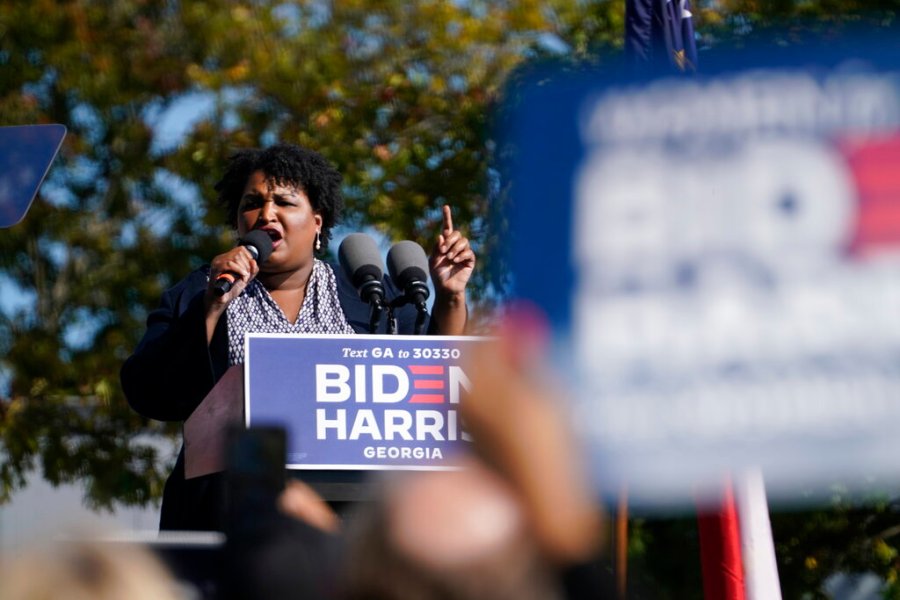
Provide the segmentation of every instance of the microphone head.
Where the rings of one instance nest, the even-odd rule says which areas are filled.
[[[374,239],[368,235],[361,233],[354,233],[347,236],[340,245],[338,254],[341,267],[348,276],[355,287],[359,288],[364,284],[370,281],[381,282],[383,275],[382,261],[380,252]]]
[[[389,274],[399,288],[407,292],[414,287],[427,298],[428,294],[427,282],[428,278],[428,260],[423,248],[415,242],[407,240],[396,243],[388,252],[387,259]]]
[[[261,230],[252,230],[240,239],[240,245],[246,246],[251,252],[255,254],[255,259],[258,265],[262,265],[269,257],[273,250],[273,244],[271,239],[267,233]]]

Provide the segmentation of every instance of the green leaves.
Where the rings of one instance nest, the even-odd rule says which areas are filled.
[[[336,3],[199,1],[182,3],[82,0],[61,4],[0,2],[0,115],[4,124],[64,123],[70,133],[26,221],[0,234],[0,270],[16,288],[16,307],[0,309],[0,367],[6,376],[2,391],[0,496],[8,496],[35,465],[50,482],[85,481],[88,504],[144,503],[158,496],[168,465],[159,463],[151,438],[167,428],[140,419],[128,407],[118,386],[118,370],[143,333],[145,317],[164,289],[234,242],[212,192],[227,156],[240,147],[264,145],[280,138],[321,150],[345,175],[348,223],[356,227],[372,222],[392,239],[415,239],[429,247],[438,231],[441,204],[449,202],[462,229],[481,222],[486,211],[487,116],[509,70],[521,62],[539,34],[559,28],[553,11],[535,2],[473,3],[362,1]],[[182,116],[190,124],[180,144],[159,144],[161,115],[184,98],[211,99],[211,110]],[[486,282],[483,276],[472,289],[476,300]],[[478,230],[469,230],[476,246],[481,243]]]

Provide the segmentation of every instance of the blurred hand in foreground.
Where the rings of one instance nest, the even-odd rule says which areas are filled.
[[[466,371],[470,376],[473,392],[462,399],[460,410],[464,425],[473,438],[476,451],[503,474],[518,492],[539,545],[549,559],[561,565],[577,563],[598,556],[605,536],[605,513],[589,483],[582,456],[562,398],[563,387],[551,381],[545,355],[548,333],[547,325],[541,313],[535,308],[520,306],[509,312],[495,332],[496,339],[481,346],[470,355]]]

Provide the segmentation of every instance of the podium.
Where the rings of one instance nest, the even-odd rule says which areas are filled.
[[[183,435],[185,447],[185,478],[189,479],[224,471],[226,467],[226,445],[230,428],[245,424],[244,403],[244,370],[242,365],[230,367],[219,381],[185,422],[183,428]],[[351,470],[304,470],[288,469],[290,476],[298,478],[308,484],[326,501],[335,502],[363,501],[372,499],[371,487],[365,484],[366,472]]]
[[[225,470],[228,433],[235,426],[283,426],[289,439],[284,463],[290,474],[310,485],[328,502],[348,502],[372,499],[373,489],[367,482],[369,471],[412,470],[440,470],[457,468],[457,459],[468,444],[456,410],[460,396],[470,385],[462,367],[466,352],[486,338],[475,337],[249,334],[245,346],[246,365],[232,366],[184,423],[185,477],[189,479]]]

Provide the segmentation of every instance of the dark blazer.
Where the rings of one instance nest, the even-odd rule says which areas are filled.
[[[121,369],[121,383],[127,399],[132,408],[143,416],[160,421],[185,421],[228,368],[227,319],[220,319],[211,342],[207,345],[203,298],[207,286],[209,266],[193,272],[162,295],[159,307],[150,313],[147,320],[147,330],[133,355],[128,358]],[[184,446],[165,485],[159,528],[166,530],[222,530],[224,480],[220,473],[186,480],[184,476]],[[370,306],[361,300],[356,290],[340,268],[330,265],[336,274],[339,301],[351,327],[358,333],[369,333]],[[413,306],[407,305],[395,310],[399,334],[413,334],[417,312]],[[400,293],[386,276],[384,282],[387,298],[394,298]],[[387,317],[385,313],[375,333],[388,333]],[[433,323],[428,323],[428,333],[433,333]]]

